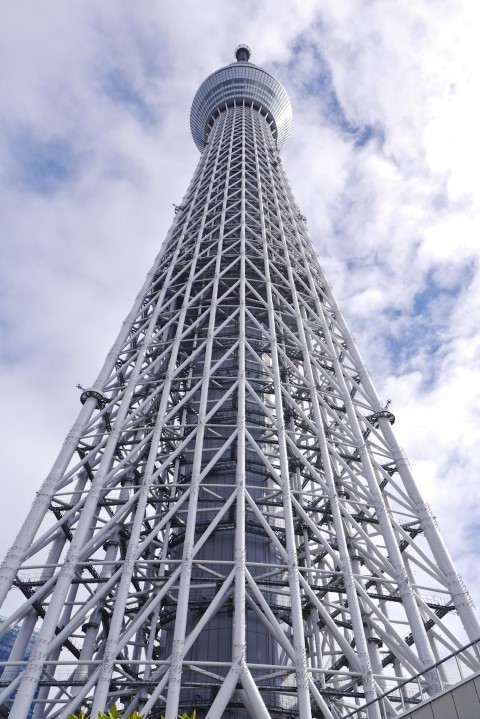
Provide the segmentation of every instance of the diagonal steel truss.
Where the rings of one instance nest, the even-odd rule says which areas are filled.
[[[95,713],[117,701],[129,711],[174,718],[182,707],[214,719],[237,716],[339,719],[404,678],[429,668],[442,655],[480,637],[480,628],[466,590],[447,553],[431,513],[419,493],[391,428],[395,417],[380,402],[308,238],[304,220],[295,203],[265,114],[245,102],[219,111],[197,169],[165,243],[93,387],[82,392],[82,409],[1,570],[1,599],[13,587],[18,600],[0,632],[19,626],[9,663],[0,678],[0,703],[14,702],[10,717],[25,719],[33,702],[33,719],[62,717],[86,704]],[[427,671],[418,691],[438,692],[437,675]],[[22,661],[34,627],[38,635],[29,662]],[[478,659],[467,653],[462,661],[478,669]],[[387,716],[395,716],[401,707],[387,702]],[[367,716],[378,719],[380,710],[373,704]]]

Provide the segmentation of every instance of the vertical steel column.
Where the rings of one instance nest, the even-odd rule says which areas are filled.
[[[245,587],[246,551],[245,524],[246,455],[246,409],[245,402],[246,364],[245,360],[246,340],[245,257],[246,253],[245,234],[245,175],[246,171],[245,144],[245,102],[238,107],[235,105],[234,121],[240,126],[241,138],[241,178],[240,201],[240,272],[239,305],[238,368],[237,412],[237,457],[235,483],[237,492],[235,521],[236,523],[234,557],[235,575],[232,655],[232,665],[233,675],[237,680],[241,679],[246,667],[246,610]],[[220,719],[223,712],[212,716],[211,719]]]
[[[156,303],[156,310],[152,315],[144,344],[140,351],[126,390],[125,390],[116,420],[116,426],[112,429],[98,470],[88,495],[66,558],[57,580],[54,592],[41,628],[37,636],[34,648],[22,678],[12,710],[19,719],[26,719],[48,652],[49,643],[54,633],[64,602],[73,579],[80,550],[85,541],[91,521],[97,506],[105,475],[109,468],[122,430],[122,425],[127,417],[131,399],[144,357],[148,349],[148,340],[154,330],[163,297],[168,285],[166,284]],[[127,323],[108,357],[100,376],[105,381],[108,369],[114,366],[113,357],[116,357],[127,336],[142,304],[144,294],[139,297],[127,319]],[[78,429],[82,430],[85,422],[90,416],[95,407],[90,407],[92,400],[96,406],[97,399],[90,397],[85,402],[79,416],[84,422],[79,428],[80,420],[74,426],[56,464],[66,470],[65,447],[75,442],[68,460],[76,447],[81,433],[77,434]],[[58,480],[57,473],[52,472],[44,485],[41,493],[44,503],[50,500]],[[33,528],[27,527],[28,532],[22,536],[24,540],[39,526],[41,520],[36,514],[31,523]],[[148,275],[148,290],[154,278],[154,267]],[[174,263],[170,264],[169,272],[173,273]],[[103,709],[102,705],[96,711]],[[96,704],[100,702],[95,698]]]
[[[222,237],[218,240],[213,293],[210,311],[200,402],[198,413],[197,430],[191,480],[191,490],[189,500],[187,522],[183,547],[182,565],[178,593],[179,598],[185,598],[177,606],[170,668],[169,687],[167,697],[166,716],[176,717],[178,713],[181,685],[182,668],[185,651],[185,640],[188,612],[188,598],[190,594],[190,587],[193,557],[192,551],[195,543],[195,532],[199,487],[203,456],[202,454],[210,384],[210,375],[216,314],[216,306],[221,255]],[[195,252],[197,258],[203,236],[203,229],[205,224],[209,200],[212,192],[212,183],[220,152],[224,126],[222,125],[220,136],[216,150],[213,139],[209,147],[209,152],[216,152],[215,169],[212,171],[207,198],[205,202],[201,227],[198,233]]]
[[[277,425],[282,493],[288,560],[288,574],[291,593],[292,619],[295,650],[295,658],[299,719],[311,719],[311,712],[304,628],[301,599],[299,588],[299,573],[295,539],[294,519],[292,508],[290,480],[286,442],[280,371],[277,350],[277,338],[269,255],[265,225],[265,212],[263,203],[262,188],[263,179],[259,169],[257,137],[253,123],[255,157],[256,161],[257,181],[264,260],[265,286],[268,308],[269,333],[271,340],[271,355]],[[263,133],[262,138],[265,148],[272,146]]]
[[[356,592],[352,569],[346,543],[339,503],[325,435],[323,430],[324,424],[316,393],[316,384],[310,361],[309,349],[302,321],[302,314],[295,289],[295,284],[289,260],[289,249],[283,225],[282,212],[275,185],[271,165],[270,167],[270,178],[277,214],[286,263],[286,267],[292,292],[292,299],[297,319],[297,330],[304,363],[304,367],[310,388],[312,407],[315,417],[318,433],[317,437],[325,473],[334,524],[336,532],[341,563],[357,647],[357,651],[362,668],[363,679],[367,701],[371,701],[376,698],[376,690],[366,641],[363,629],[363,622]],[[380,719],[378,708],[374,704],[369,719]]]
[[[97,401],[94,396],[90,396],[85,401],[76,420],[67,436],[60,453],[37,495],[30,511],[27,516],[11,548],[7,553],[0,567],[0,605],[2,604],[11,586],[20,565],[48,509],[58,483],[63,476],[77,447],[86,425],[97,406]],[[141,310],[144,298],[154,282],[156,269],[167,245],[175,229],[175,221],[167,234],[165,242],[157,256],[153,265],[147,274],[145,281],[135,300],[133,307],[124,321],[120,332],[110,350],[103,366],[97,378],[92,386],[92,390],[102,394],[105,384],[117,361],[119,354],[126,342],[131,332],[133,324]],[[195,184],[196,172],[191,184]]]
[[[419,610],[402,559],[384,501],[374,474],[369,455],[364,442],[353,402],[345,382],[344,375],[330,333],[329,327],[321,304],[317,301],[317,314],[322,319],[325,341],[335,368],[335,374],[347,412],[348,418],[356,437],[357,447],[362,464],[364,475],[367,480],[388,552],[390,560],[395,569],[398,580],[398,586],[419,652],[420,658],[425,669],[434,664],[434,659]],[[429,675],[430,689],[433,694],[441,690],[434,675]],[[315,287],[310,271],[309,276],[312,289],[315,293]],[[308,272],[308,263],[304,255],[305,266]],[[313,389],[315,385],[312,382],[312,396],[316,394]],[[375,710],[369,708],[370,713]],[[299,243],[302,250],[303,246]]]

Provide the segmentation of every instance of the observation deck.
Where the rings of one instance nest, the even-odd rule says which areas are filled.
[[[292,126],[292,111],[288,94],[282,85],[271,75],[257,66],[249,62],[250,51],[247,45],[240,45],[236,50],[237,61],[213,73],[202,83],[193,100],[190,117],[190,125],[193,138],[198,149],[202,152],[205,146],[216,116],[225,108],[243,101],[259,109],[269,122],[279,150],[283,147],[291,132]]]

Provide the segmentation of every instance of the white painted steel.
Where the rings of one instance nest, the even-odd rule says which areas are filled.
[[[0,677],[0,700],[14,719],[26,719],[33,700],[35,719],[55,719],[87,705],[94,713],[117,702],[128,710],[172,717],[196,707],[199,717],[339,719],[418,672],[418,694],[383,703],[382,710],[395,717],[405,703],[439,692],[439,674],[428,669],[444,651],[453,652],[480,635],[480,626],[466,590],[453,565],[427,505],[423,502],[392,431],[393,415],[382,406],[314,252],[285,175],[275,139],[274,106],[250,95],[258,68],[247,68],[250,86],[243,96],[217,98],[204,152],[165,243],[94,385],[83,394],[83,407],[0,572],[1,597],[12,587],[22,598],[0,627],[0,637],[19,627],[10,663]],[[471,651],[459,659],[466,672],[478,669],[479,661]],[[37,639],[28,662],[21,663],[34,625]],[[368,706],[368,719],[380,719],[380,706]]]

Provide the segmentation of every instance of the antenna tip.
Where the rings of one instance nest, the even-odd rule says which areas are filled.
[[[235,52],[235,57],[238,62],[248,62],[251,55],[251,51],[248,45],[244,44],[241,44],[236,47]]]

